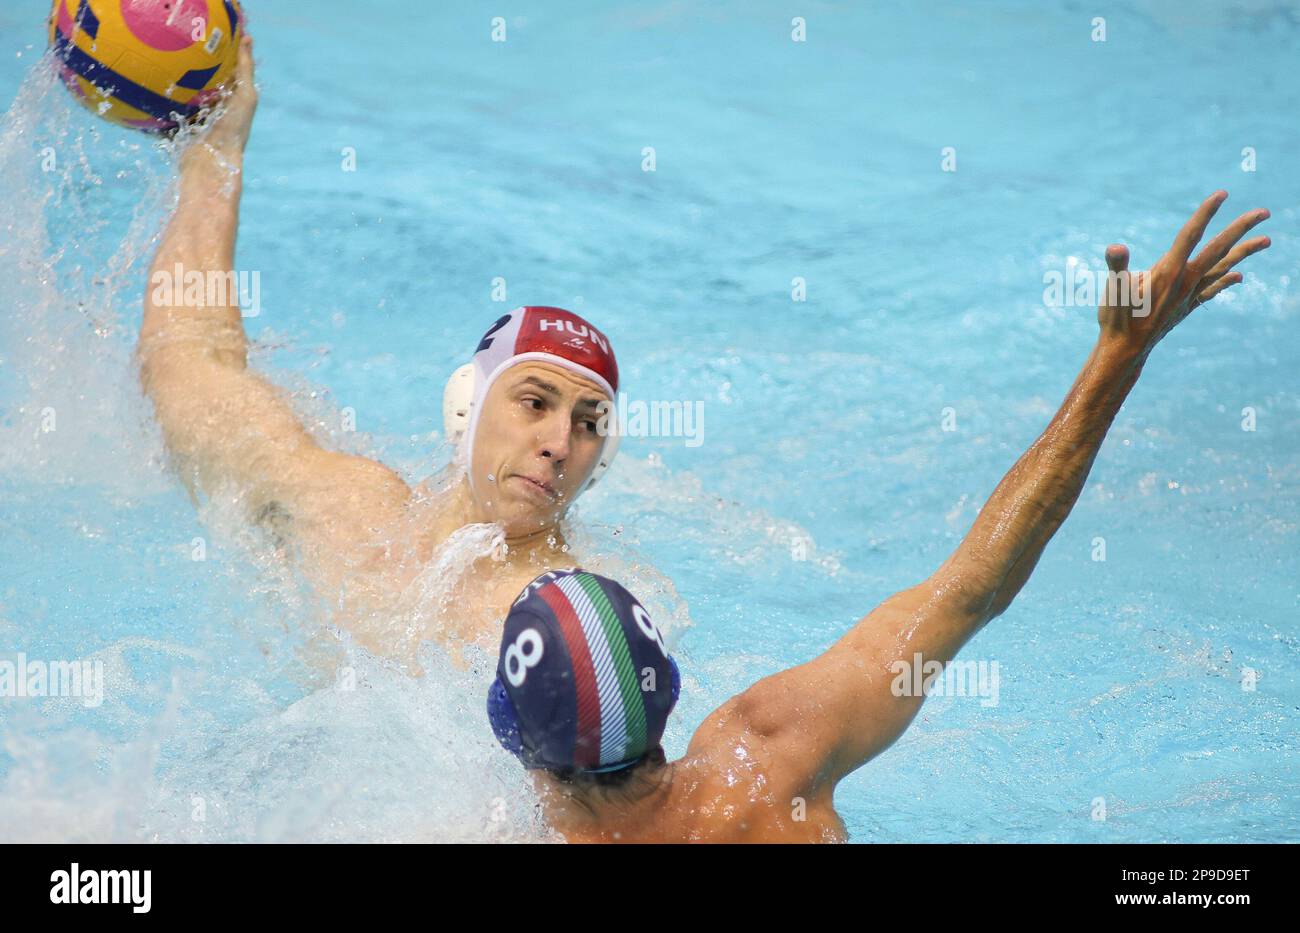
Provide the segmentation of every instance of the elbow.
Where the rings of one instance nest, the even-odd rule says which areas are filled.
[[[985,623],[999,617],[1009,608],[1017,594],[1016,592],[1005,593],[997,592],[990,601],[987,610],[987,616],[984,620]]]
[[[168,351],[156,346],[151,347],[141,340],[136,350],[137,377],[143,394],[154,402],[157,407],[169,393],[168,387],[184,378],[185,363],[179,359],[174,351]]]
[[[981,625],[1000,614],[1007,607],[1000,600],[1000,581],[995,574],[980,566],[967,566],[959,570],[941,570],[928,581],[934,598],[946,604],[950,611],[963,617],[980,620]]]

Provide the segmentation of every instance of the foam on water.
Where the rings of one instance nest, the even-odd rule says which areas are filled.
[[[379,0],[367,7],[258,4],[262,100],[248,160],[239,264],[264,271],[264,316],[248,319],[252,364],[285,389],[308,429],[327,446],[378,457],[409,479],[452,480],[437,418],[442,383],[499,309],[485,284],[508,272],[512,300],[569,305],[613,336],[628,387],[641,398],[704,400],[708,439],[696,450],[663,438],[626,440],[615,470],[577,505],[566,538],[586,565],[625,581],[667,629],[684,674],[684,695],[664,740],[671,756],[710,711],[761,676],[811,658],[887,595],[922,578],[950,553],[993,486],[1054,412],[1096,333],[1093,309],[1044,307],[1043,272],[1099,266],[1107,242],[1128,241],[1140,266],[1160,253],[1196,201],[1220,185],[1233,193],[1223,213],[1269,206],[1272,249],[1248,261],[1245,282],[1197,313],[1157,351],[1109,436],[1080,500],[1012,609],[977,637],[964,656],[1001,662],[1000,706],[934,696],[898,745],[840,786],[835,799],[855,840],[1216,841],[1298,838],[1296,590],[1300,553],[1298,180],[1294,13],[1265,0],[1142,2],[1111,12],[1108,44],[1087,41],[1088,23],[1070,3],[825,6],[809,16],[811,43],[792,48],[784,7],[763,0],[602,12],[525,1],[503,48],[475,40],[496,10],[466,2],[444,12],[436,56],[426,35],[389,29],[403,4]],[[494,744],[481,707],[493,659],[474,647],[455,657],[423,644],[418,678],[348,641],[303,582],[221,496],[195,507],[171,472],[131,360],[147,263],[175,194],[171,156],[143,137],[98,125],[29,54],[0,62],[13,102],[0,128],[0,589],[0,652],[102,660],[108,682],[101,707],[60,700],[0,702],[0,839],[549,839],[522,771]],[[494,531],[470,527],[454,537],[374,618],[409,648],[447,612],[460,571],[494,549]],[[6,48],[41,42],[36,1],[27,20],[0,10]],[[363,170],[339,172],[340,148],[355,147]],[[958,173],[937,170],[944,145],[958,147]],[[438,88],[409,107],[392,88]],[[1259,171],[1240,171],[1242,147],[1258,149]],[[807,279],[808,301],[790,302],[791,277]],[[660,153],[657,173],[639,170],[645,145]],[[1244,407],[1259,414],[1258,431],[1240,429]],[[1258,691],[1242,690],[1243,669],[1260,673]],[[939,427],[946,406],[958,413],[958,431]],[[1105,563],[1089,557],[1096,536],[1110,549]],[[345,406],[366,430],[341,430]],[[1101,94],[1122,70],[1125,94]]]
[[[16,400],[0,424],[0,460],[7,502],[25,517],[36,509],[75,537],[101,542],[129,567],[120,584],[142,588],[163,635],[114,637],[111,611],[99,633],[66,638],[25,614],[32,600],[17,600],[22,573],[6,577],[5,601],[24,605],[0,625],[6,644],[32,658],[75,657],[104,666],[103,703],[90,709],[76,698],[48,698],[4,707],[0,825],[11,840],[546,840],[552,836],[539,820],[530,782],[492,737],[483,708],[496,656],[471,647],[454,658],[417,636],[455,608],[452,593],[465,570],[500,547],[499,527],[468,525],[449,539],[386,611],[389,635],[419,653],[420,678],[352,644],[319,607],[308,586],[244,520],[236,498],[215,495],[191,517],[135,378],[133,317],[120,309],[139,302],[137,277],[175,192],[170,145],[74,134],[67,95],[44,64],[32,70],[5,118],[0,139],[0,186],[25,193],[8,216],[0,269],[16,304],[4,321],[6,396]],[[571,522],[567,531],[590,568],[629,581],[674,644],[689,619],[670,582],[619,542],[619,532]],[[300,379],[292,401],[315,434],[332,447],[377,454],[374,440],[339,430],[342,419],[326,393]],[[74,604],[95,587],[94,575],[67,568],[67,594]],[[114,222],[129,191],[140,193],[125,228]],[[47,146],[59,156],[52,170],[42,171],[38,152]],[[121,618],[123,632],[159,627]],[[448,463],[443,487],[459,475]]]

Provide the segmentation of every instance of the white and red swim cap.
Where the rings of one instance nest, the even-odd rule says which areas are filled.
[[[609,339],[581,316],[562,308],[549,306],[522,306],[497,320],[479,342],[472,361],[454,374],[444,395],[444,416],[449,438],[463,437],[467,464],[471,461],[475,434],[483,402],[496,379],[510,367],[533,360],[559,366],[594,382],[614,402],[619,382],[617,363]],[[617,438],[612,431],[606,435],[600,459],[587,485],[594,483],[610,464],[617,449]]]

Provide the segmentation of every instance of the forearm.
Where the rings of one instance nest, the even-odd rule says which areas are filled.
[[[1067,397],[1047,428],[1008,472],[981,509],[973,527],[936,576],[951,584],[949,591],[959,596],[980,625],[1004,611],[1025,583],[1043,551],[1076,502],[1111,423],[1141,372],[1142,358],[1102,338],[1094,348]]]
[[[984,505],[969,533],[945,564],[926,581],[891,596],[811,664],[770,677],[762,686],[772,697],[767,707],[786,711],[797,702],[804,730],[813,736],[810,747],[825,749],[824,758],[812,753],[811,761],[825,761],[831,784],[889,746],[906,729],[924,701],[924,692],[898,688],[899,678],[911,685],[918,660],[922,677],[930,677],[929,664],[947,665],[980,628],[1006,608],[1028,577],[1046,545],[1075,503],[1109,427],[1141,370],[1139,359],[1099,342],[1048,427],[1004,477]],[[808,750],[809,740],[791,734],[791,746]]]
[[[1242,278],[1230,269],[1245,257],[1270,245],[1266,236],[1238,243],[1247,230],[1268,217],[1267,211],[1248,211],[1210,242],[1193,261],[1188,259],[1226,193],[1219,191],[1206,200],[1179,233],[1172,247],[1149,271],[1130,276],[1127,247],[1112,245],[1106,252],[1107,267],[1121,287],[1099,307],[1100,338],[1063,403],[1043,433],[1009,471],[985,503],[967,536],[942,567],[921,584],[892,595],[827,651],[809,663],[766,678],[727,708],[774,747],[773,756],[797,764],[809,789],[830,786],[888,746],[906,729],[924,701],[924,688],[915,691],[917,673],[928,680],[949,662],[984,624],[1006,609],[1029,577],[1045,547],[1077,501],[1104,437],[1157,342],[1193,310]]]
[[[223,286],[234,281],[234,255],[242,187],[242,152],[219,149],[198,140],[181,154],[178,204],[157,249],[146,286],[144,314],[139,343],[140,360],[147,372],[153,354],[174,350],[198,353],[241,369],[246,362],[246,343],[236,289]],[[204,301],[187,301],[188,279],[194,272],[203,275]],[[220,299],[214,301],[206,283],[222,283]]]

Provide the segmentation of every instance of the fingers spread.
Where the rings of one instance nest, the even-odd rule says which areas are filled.
[[[1243,214],[1206,245],[1193,263],[1196,270],[1203,270],[1212,267],[1220,261],[1234,244],[1250,229],[1270,216],[1267,210],[1260,209]]]
[[[1227,192],[1219,190],[1206,199],[1179,232],[1168,254],[1175,262],[1175,269],[1181,270],[1193,250],[1203,235],[1206,228],[1221,204],[1227,197]]]
[[[1231,249],[1227,255],[1212,268],[1202,276],[1201,282],[1203,286],[1213,283],[1243,259],[1270,246],[1272,241],[1266,236],[1259,236],[1241,243]]]
[[[1219,278],[1216,282],[1198,294],[1192,307],[1208,302],[1218,294],[1233,285],[1241,282],[1244,278],[1240,272],[1233,272]]]

